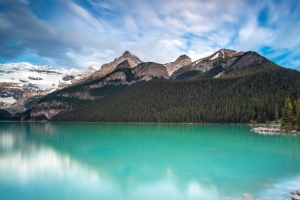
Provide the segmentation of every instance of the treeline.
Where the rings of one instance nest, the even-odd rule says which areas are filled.
[[[249,123],[251,119],[261,123],[269,121],[277,120],[282,117],[282,109],[288,96],[294,101],[300,97],[300,74],[298,71],[278,67],[242,76],[216,79],[212,78],[197,80],[154,80],[147,82],[135,84],[110,97],[88,105],[76,108],[69,112],[61,114],[52,119],[56,121],[76,121],[99,122],[179,122],[187,123],[191,122],[198,123]]]
[[[8,111],[1,109],[0,110],[0,121],[21,121],[22,119],[22,116],[27,115],[29,114],[30,110],[26,111],[22,113],[17,113],[13,114],[13,115],[8,112]],[[28,120],[28,118],[25,118],[23,117],[26,120]]]
[[[284,107],[282,113],[281,125],[281,129],[288,130],[286,131],[295,130],[300,131],[300,99],[297,99],[293,104],[290,99],[291,98],[287,98],[285,101]]]
[[[0,110],[0,121],[19,121],[21,120],[22,112],[21,114],[19,113],[15,115],[11,115],[8,111],[1,109]]]

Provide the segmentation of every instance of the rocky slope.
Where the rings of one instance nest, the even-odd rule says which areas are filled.
[[[129,51],[125,51],[122,56],[119,57],[115,59],[112,62],[105,64],[102,65],[100,70],[97,71],[92,74],[89,78],[94,79],[103,77],[108,74],[114,71],[118,65],[122,63],[125,64],[124,61],[127,61],[126,65],[130,68],[132,68],[143,62],[137,57],[138,56],[132,55]]]
[[[234,50],[226,49],[222,49],[209,56],[195,61],[189,64],[184,66],[173,72],[171,78],[175,78],[180,77],[180,75],[190,71],[196,71],[205,72],[210,70],[215,67],[228,63],[228,67],[230,62],[234,62],[235,58],[239,57],[239,56],[243,55],[244,52],[237,52]]]
[[[113,86],[124,85],[130,85],[138,82],[145,81],[149,81],[156,78],[160,78],[167,79],[169,78],[168,73],[166,69],[163,65],[157,63],[151,62],[140,63],[140,64],[133,68],[129,65],[127,61],[124,61],[115,67],[117,68],[112,72],[99,79],[94,80],[86,83],[82,85],[84,85],[84,89],[85,91],[89,91],[90,89],[99,88],[106,86],[113,85]],[[80,84],[79,87],[81,87]]]
[[[0,108],[4,108],[12,113],[21,112],[30,107],[39,99],[43,96],[56,90],[63,88],[76,82],[88,76],[96,70],[92,67],[84,71],[81,71],[74,69],[67,70],[62,68],[55,68],[48,66],[39,66],[24,62],[20,63],[0,64]]]
[[[173,62],[171,62],[163,65],[167,68],[168,73],[170,77],[174,72],[175,71],[176,71],[184,66],[187,66],[191,64],[192,63],[191,58],[184,54],[179,57]]]
[[[255,52],[251,51],[247,52],[239,53],[234,54],[229,58],[227,62],[221,64],[224,69],[228,71],[236,70],[239,69],[255,64],[260,64],[263,62],[267,61],[268,60]]]

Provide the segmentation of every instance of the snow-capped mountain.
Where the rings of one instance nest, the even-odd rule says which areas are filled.
[[[37,95],[42,96],[48,93],[64,87],[73,83],[77,82],[86,77],[98,69],[91,67],[86,70],[82,71],[76,69],[72,69],[56,68],[48,66],[39,66],[35,65],[25,62],[15,63],[0,64],[0,107],[7,107],[25,98],[26,99]]]

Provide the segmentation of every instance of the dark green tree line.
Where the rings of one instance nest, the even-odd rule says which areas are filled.
[[[116,122],[184,122],[205,123],[203,122],[216,123],[249,123],[251,119],[261,123],[276,120],[282,118],[282,112],[281,108],[285,105],[286,96],[290,96],[291,100],[299,99],[300,95],[300,73],[294,70],[279,68],[269,69],[247,75],[248,73],[240,73],[244,76],[217,78],[207,78],[199,80],[155,80],[135,84],[116,93],[106,98],[92,103],[88,105],[76,107],[71,111],[56,116],[53,120],[58,121]],[[289,117],[286,122],[291,119]]]
[[[300,131],[300,98],[298,99],[292,104],[292,103],[289,97],[285,101],[285,103],[282,111],[281,128],[288,131],[295,130]]]

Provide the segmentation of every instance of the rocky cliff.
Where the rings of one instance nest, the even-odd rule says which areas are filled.
[[[102,65],[100,70],[97,71],[92,74],[90,78],[93,79],[104,77],[106,75],[112,72],[116,69],[116,67],[122,63],[124,64],[123,68],[126,64],[126,67],[128,67],[132,68],[143,62],[137,57],[138,56],[132,55],[129,51],[125,51],[122,56],[119,57],[115,59],[112,62],[105,64]],[[125,61],[128,61],[124,63],[123,62]],[[122,66],[123,65],[119,66],[122,67]]]
[[[172,73],[171,78],[175,78],[186,72],[191,71],[199,71],[204,72],[208,71],[217,66],[223,64],[227,63],[230,59],[236,56],[241,55],[244,53],[242,52],[238,52],[234,50],[226,49],[222,49],[218,51],[209,56],[195,61],[187,65],[183,66]]]
[[[163,65],[167,68],[168,73],[170,77],[174,72],[175,71],[176,71],[184,66],[190,65],[192,63],[191,58],[184,54],[179,57],[173,62],[171,62]]]
[[[166,67],[160,64],[152,62],[145,62],[147,63],[142,63],[137,66],[133,69],[133,73],[136,80],[139,81],[148,81],[154,78],[161,78],[168,79],[169,77]]]

